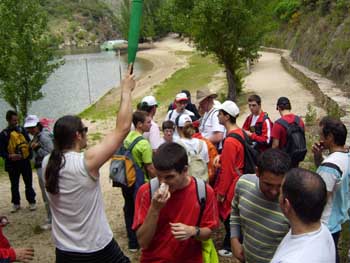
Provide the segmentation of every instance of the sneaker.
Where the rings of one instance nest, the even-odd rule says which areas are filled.
[[[30,205],[29,203],[29,210],[31,211],[35,211],[37,208],[35,203],[31,203]]]
[[[20,209],[20,205],[16,205],[14,204],[11,209],[10,211],[11,213],[15,213]]]
[[[232,257],[232,252],[230,250],[224,249],[220,249],[222,250],[218,250],[218,254],[223,257]]]
[[[128,248],[129,252],[135,253],[138,252],[139,249],[137,248],[129,248],[129,250]]]
[[[46,223],[42,225],[41,224],[40,229],[47,231],[45,230],[51,230],[51,224],[50,223]]]

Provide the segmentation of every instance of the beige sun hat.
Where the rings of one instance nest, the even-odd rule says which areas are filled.
[[[202,88],[204,89],[198,90],[197,89],[196,96],[197,103],[199,103],[205,99],[209,97],[216,98],[217,96],[217,94],[216,93],[211,91],[207,88]]]

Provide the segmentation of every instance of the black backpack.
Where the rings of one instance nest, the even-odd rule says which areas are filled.
[[[258,152],[251,143],[251,141],[247,134],[243,131],[244,136],[244,140],[239,134],[235,133],[232,133],[227,136],[230,137],[234,138],[240,142],[243,145],[244,149],[244,161],[243,174],[255,174],[256,170],[255,172],[257,162]]]
[[[278,119],[276,122],[283,126],[286,129],[287,133],[287,141],[286,145],[283,150],[290,156],[292,162],[292,166],[296,166],[300,162],[304,160],[307,152],[305,134],[304,128],[301,127],[300,123],[301,121],[299,116],[295,116],[293,123],[288,123],[286,120],[282,119]]]

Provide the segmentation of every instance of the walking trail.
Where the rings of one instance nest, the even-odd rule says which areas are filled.
[[[43,222],[45,215],[45,211],[38,184],[36,174],[34,176],[34,184],[37,194],[38,210],[35,212],[30,212],[26,206],[23,183],[21,181],[22,210],[14,214],[10,214],[10,184],[7,175],[0,177],[0,215],[7,215],[11,224],[4,229],[5,234],[9,239],[13,247],[34,247],[35,251],[35,258],[33,262],[43,263],[54,262],[54,247],[51,240],[50,232],[44,232],[40,231],[39,226]],[[308,103],[312,103],[314,99],[310,92],[306,91],[295,79],[285,72],[280,63],[279,55],[271,53],[263,53],[259,61],[252,69],[252,73],[245,80],[247,91],[257,93],[262,97],[263,109],[268,112],[274,121],[278,116],[275,106],[276,101],[279,96],[286,96],[290,98],[294,112],[303,116],[306,112],[306,107]],[[140,52],[141,56],[151,60],[154,64],[153,70],[141,77],[136,93],[139,97],[145,94],[150,94],[152,86],[159,83],[179,69],[186,66],[187,62],[182,57],[176,56],[175,51],[182,50],[193,50],[183,42],[173,38],[169,38],[156,44],[156,49]],[[127,251],[127,240],[124,225],[122,206],[123,206],[123,199],[119,188],[112,188],[108,176],[108,163],[101,168],[101,185],[103,192],[107,216],[116,239],[125,253],[129,255],[133,262],[138,262],[139,253],[131,254]],[[112,127],[115,121],[111,121],[100,123],[102,125],[92,125],[96,132],[104,133]],[[239,122],[241,125],[248,113],[248,109],[245,106],[241,111]],[[233,259],[222,259],[221,262],[234,262]]]

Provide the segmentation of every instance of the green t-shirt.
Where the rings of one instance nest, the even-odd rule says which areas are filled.
[[[134,159],[134,160],[139,167],[141,167],[144,172],[145,176],[145,180],[148,181],[148,177],[147,172],[144,167],[144,164],[151,164],[152,162],[152,149],[150,143],[145,139],[140,141],[136,144],[132,150],[132,155]],[[142,136],[139,132],[135,131],[130,131],[124,141],[124,147],[129,147],[131,144],[137,137]]]

